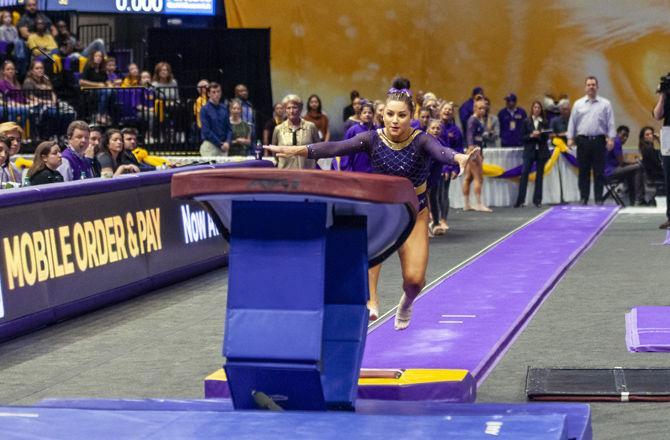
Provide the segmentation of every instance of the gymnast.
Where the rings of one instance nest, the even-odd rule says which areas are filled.
[[[426,181],[430,171],[431,159],[444,164],[459,165],[462,171],[470,159],[478,160],[478,148],[466,155],[442,146],[435,138],[421,131],[411,128],[410,124],[414,109],[414,103],[408,90],[391,88],[388,93],[384,113],[384,128],[359,134],[351,139],[338,142],[325,142],[302,146],[265,146],[264,148],[282,157],[297,156],[315,159],[345,155],[360,152],[368,152],[374,173],[406,177],[413,183],[419,200],[419,210],[414,227],[406,241],[398,250],[402,272],[404,293],[400,300],[395,318],[395,330],[402,330],[408,327],[411,318],[413,302],[425,285],[425,275],[428,259],[428,215],[426,192]]]

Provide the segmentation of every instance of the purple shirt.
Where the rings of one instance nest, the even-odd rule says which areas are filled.
[[[442,125],[441,133],[439,134],[438,139],[442,145],[460,153],[464,152],[463,140],[463,136],[461,131],[454,121],[450,122]],[[461,169],[456,165],[444,165],[442,169],[442,173],[449,173],[453,171],[457,172]]]
[[[371,173],[373,171],[369,156],[367,152],[362,152],[340,157],[339,169],[342,171],[350,171]],[[358,123],[347,130],[345,134],[345,139],[350,139],[361,133],[362,133],[372,130],[373,128],[362,123]]]
[[[501,146],[505,147],[517,147],[523,145],[522,138],[522,130],[523,122],[527,116],[525,110],[519,107],[516,107],[513,112],[505,108],[499,111],[498,116],[500,127]]]
[[[455,151],[444,147],[431,135],[415,130],[406,141],[399,143],[391,142],[385,135],[382,128],[378,130],[361,133],[350,139],[337,142],[324,142],[308,145],[308,158],[315,159],[346,155],[356,153],[367,152],[371,159],[372,171],[378,174],[392,175],[409,178],[416,188],[425,183],[430,171],[431,159],[444,164],[455,164]]]
[[[617,135],[613,142],[614,146],[612,150],[607,152],[605,158],[605,175],[610,176],[615,169],[619,166],[619,162],[617,158],[623,155],[623,151],[621,139]]]
[[[472,115],[474,111],[474,99],[470,98],[462,104],[459,110],[459,115],[461,122],[461,127],[467,127],[467,123]]]

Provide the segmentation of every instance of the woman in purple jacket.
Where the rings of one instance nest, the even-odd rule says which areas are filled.
[[[365,152],[369,154],[374,173],[406,177],[413,183],[419,200],[419,210],[414,228],[405,242],[398,251],[401,262],[404,292],[399,303],[395,319],[395,329],[400,331],[408,327],[411,318],[413,301],[425,285],[425,275],[428,258],[428,221],[429,217],[426,198],[427,179],[430,172],[431,160],[464,168],[470,158],[477,158],[477,148],[467,155],[442,146],[435,138],[423,132],[413,129],[410,124],[414,108],[413,100],[407,89],[392,89],[388,92],[384,114],[384,128],[359,134],[351,139],[338,142],[325,142],[302,146],[265,146],[266,149],[281,156],[300,156],[315,159]]]

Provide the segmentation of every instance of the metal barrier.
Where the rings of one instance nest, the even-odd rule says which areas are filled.
[[[80,25],[77,29],[77,34],[78,40],[82,43],[84,47],[88,45],[95,40],[99,38],[103,39],[106,45],[110,45],[113,40],[112,29],[109,24],[91,24],[87,25]]]
[[[200,132],[195,122],[194,105],[197,94],[197,88],[193,86],[174,87],[146,88],[142,87],[124,88],[98,88],[82,89],[80,93],[79,108],[80,117],[92,124],[115,127],[136,127],[139,133],[139,142],[149,150],[158,152],[178,154],[197,154],[200,143]]]
[[[4,121],[13,121],[22,127],[24,134],[24,142],[31,151],[41,140],[52,139],[64,136],[68,125],[78,116],[73,106],[63,100],[59,100],[53,90],[12,90],[2,95],[1,106],[2,117]]]

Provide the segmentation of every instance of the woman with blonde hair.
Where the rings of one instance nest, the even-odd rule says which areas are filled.
[[[485,125],[486,103],[482,95],[475,98],[473,115],[469,118],[467,123],[466,138],[467,146],[466,153],[470,153],[476,149],[480,151],[480,157],[483,157],[482,148],[486,147],[484,136],[486,129]],[[464,199],[464,210],[468,211],[473,209],[470,204],[470,191],[471,183],[474,188],[476,203],[474,210],[482,212],[492,212],[492,210],[484,204],[482,200],[483,173],[482,160],[469,162],[464,171],[463,193]]]

